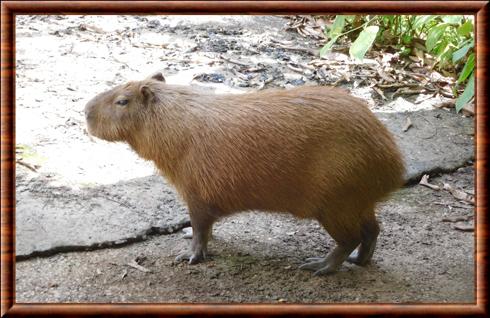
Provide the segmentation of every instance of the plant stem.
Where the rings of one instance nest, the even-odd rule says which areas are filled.
[[[358,29],[362,28],[366,26],[374,20],[377,18],[375,17],[373,18],[367,22],[366,22],[358,27],[357,27],[346,32],[340,34],[337,38],[338,38],[345,35],[350,33]]]

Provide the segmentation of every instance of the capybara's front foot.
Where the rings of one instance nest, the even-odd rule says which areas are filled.
[[[202,251],[188,252],[184,252],[178,255],[175,259],[176,262],[188,261],[189,264],[196,264],[201,262],[205,260],[206,258],[206,254],[205,252],[201,250]]]

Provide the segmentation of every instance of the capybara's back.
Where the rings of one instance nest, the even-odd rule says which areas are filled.
[[[256,210],[292,213],[298,217],[315,218],[321,223],[338,244],[337,248],[325,258],[314,258],[301,267],[321,273],[334,272],[358,245],[358,251],[348,259],[362,266],[371,260],[379,230],[374,211],[375,205],[392,191],[402,185],[404,170],[402,159],[393,138],[384,126],[371,112],[363,101],[337,89],[322,87],[304,87],[288,90],[269,90],[238,95],[215,95],[188,87],[165,84],[161,75],[141,82],[132,82],[97,96],[86,107],[88,126],[91,133],[106,140],[125,140],[144,158],[153,160],[162,173],[177,189],[188,205],[193,229],[192,251],[178,256],[193,263],[205,258],[208,237],[213,224],[219,217],[244,210]],[[121,107],[107,105],[120,103],[121,95],[129,100]]]

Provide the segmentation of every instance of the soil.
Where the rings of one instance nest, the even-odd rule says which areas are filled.
[[[16,201],[17,252],[25,256],[16,262],[16,302],[110,302],[289,303],[376,302],[475,303],[474,207],[455,198],[447,190],[436,191],[420,185],[406,186],[378,206],[378,213],[382,229],[372,263],[365,268],[346,263],[335,275],[317,276],[297,268],[307,257],[322,256],[332,250],[334,242],[316,221],[299,220],[287,215],[247,212],[227,218],[216,224],[210,246],[211,257],[203,264],[174,263],[175,256],[190,245],[182,230],[188,223],[185,208],[174,191],[155,172],[152,164],[141,160],[127,146],[89,138],[85,131],[83,105],[95,94],[129,79],[141,79],[157,70],[163,70],[168,82],[203,86],[221,93],[310,84],[314,85],[338,82],[345,67],[345,61],[320,81],[313,72],[298,73],[295,69],[313,59],[309,52],[279,48],[274,44],[291,47],[316,48],[319,41],[283,29],[288,20],[284,17],[252,16],[231,17],[129,16],[17,16],[16,46],[17,50],[16,123],[17,158]],[[474,195],[474,167],[464,156],[455,172],[432,173],[430,182],[439,186],[445,183]],[[342,82],[353,94],[365,98],[374,110],[397,109],[394,91],[384,93],[392,102],[382,99],[362,78],[351,75],[351,80]],[[442,99],[421,94],[403,98],[404,111],[429,110]],[[138,238],[117,245],[118,236],[123,234]],[[38,239],[39,246],[23,239],[25,232]],[[51,254],[34,253],[53,247]]]
[[[153,237],[146,241],[119,248],[60,254],[44,258],[35,258],[17,263],[16,280],[16,302],[162,302],[166,303],[193,302],[213,303],[230,302],[246,303],[255,302],[265,303],[288,302],[302,303],[361,302],[405,303],[410,302],[441,303],[470,303],[475,301],[474,256],[474,233],[454,229],[455,225],[473,225],[473,208],[464,208],[449,194],[417,185],[402,189],[394,194],[391,199],[379,206],[378,213],[382,229],[372,263],[365,268],[345,263],[337,274],[314,277],[311,272],[299,270],[298,266],[308,257],[324,255],[333,248],[334,242],[316,221],[299,220],[289,216],[253,212],[235,215],[216,224],[210,244],[211,259],[201,264],[174,263],[174,257],[189,246],[190,240],[183,239],[183,232]],[[473,189],[474,169],[466,166],[457,172],[433,179],[432,183],[454,182],[469,192]],[[135,260],[148,272],[127,265]],[[453,222],[459,218],[464,221]]]

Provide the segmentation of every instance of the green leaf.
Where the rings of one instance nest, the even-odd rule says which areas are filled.
[[[349,22],[347,23],[352,23],[354,21],[355,17],[355,15],[346,15],[345,17],[345,21]]]
[[[470,20],[459,26],[457,30],[458,34],[462,36],[466,36],[470,34],[473,30],[473,24]]]
[[[463,17],[464,16],[458,15],[450,15],[446,16],[443,16],[442,18],[443,22],[453,24],[459,24],[461,21]]]
[[[412,41],[413,37],[408,34],[404,34],[402,37],[402,43],[406,45],[409,45]]]
[[[472,73],[470,79],[469,79],[464,91],[457,99],[455,104],[455,108],[458,113],[470,100],[474,95],[474,73]]]
[[[407,57],[411,54],[412,50],[410,47],[401,47],[399,51],[400,51],[400,55],[403,56]]]
[[[451,54],[450,53],[451,47],[445,38],[440,43],[435,50],[437,52],[436,59],[441,63],[443,63],[450,58]]]
[[[344,28],[345,24],[345,17],[347,16],[341,15],[337,15],[329,31],[329,34],[328,34],[331,39],[341,34]]]
[[[387,16],[382,16],[383,22],[385,24],[387,24],[388,28],[393,24],[394,16],[392,15],[385,15]]]
[[[453,53],[452,60],[453,63],[455,63],[465,56],[470,49],[473,48],[474,44],[474,41],[470,41],[472,42],[462,47]]]
[[[467,60],[459,77],[457,81],[457,83],[460,83],[467,79],[469,75],[473,72],[475,63],[475,54],[473,53],[469,55]]]
[[[438,25],[430,29],[426,40],[426,47],[429,52],[434,48],[439,40],[442,36],[445,30],[449,25],[450,24],[444,23],[439,25]]]
[[[417,16],[413,24],[413,28],[416,29],[428,23],[439,16],[435,15],[420,15],[422,16]]]
[[[338,37],[339,36],[335,36],[326,44],[324,46],[319,52],[320,57],[321,57],[331,50],[334,43],[337,41]]]
[[[359,34],[358,38],[354,41],[349,50],[350,56],[361,61],[366,53],[371,47],[376,37],[379,30],[379,26],[368,26]]]

